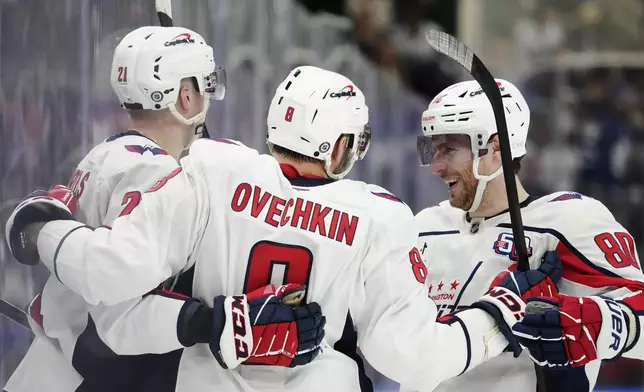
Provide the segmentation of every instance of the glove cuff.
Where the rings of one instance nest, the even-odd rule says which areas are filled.
[[[596,344],[597,356],[600,359],[614,360],[619,358],[627,346],[627,342],[629,337],[628,318],[619,303],[610,298],[597,296],[588,297],[593,300],[599,308],[601,313],[602,321]]]
[[[628,328],[628,336],[625,348],[624,347],[623,353],[630,351],[635,345],[638,342],[640,334],[640,321],[634,310],[626,303],[621,301],[617,301],[625,315]]]
[[[196,298],[190,298],[185,302],[180,311],[177,326],[177,336],[180,343],[185,347],[190,347],[197,343],[209,343],[212,336],[213,326],[213,310],[208,307]]]
[[[525,304],[521,298],[509,289],[499,286],[491,289],[482,297],[471,306],[485,311],[494,318],[498,325],[498,329],[505,337],[509,344],[509,348],[514,354],[515,358],[519,356],[522,350],[520,345],[512,332],[512,328],[518,321],[522,319],[525,312]]]

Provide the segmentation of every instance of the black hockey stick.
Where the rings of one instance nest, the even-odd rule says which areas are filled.
[[[519,271],[526,271],[530,269],[520,208],[514,170],[513,169],[510,145],[504,107],[500,90],[493,76],[474,52],[456,38],[444,32],[436,30],[431,30],[426,33],[426,38],[432,47],[439,52],[449,57],[463,66],[478,83],[490,102],[493,109],[501,151],[502,164],[511,223],[512,231],[518,259],[517,267]],[[535,364],[535,369],[537,377],[537,391],[546,392],[545,370]]]
[[[22,326],[28,330],[31,331],[30,327],[27,320],[27,314],[22,310],[3,299],[0,298],[0,314],[4,315],[9,319]]]
[[[31,329],[27,321],[27,315],[24,310],[10,303],[4,299],[0,298],[0,315],[4,316],[8,319],[24,327],[31,332]],[[0,240],[4,242],[5,232],[5,225],[14,210],[23,199],[21,198],[17,198],[15,199],[10,199],[4,202],[0,207]],[[11,254],[7,254],[9,259]],[[0,247],[4,246],[2,243]]]
[[[516,182],[512,162],[509,138],[504,108],[500,91],[494,78],[474,52],[456,38],[442,31],[431,30],[425,34],[427,39],[434,49],[456,61],[466,69],[480,85],[492,106],[496,122],[501,151],[502,164],[511,221],[512,230],[518,258],[518,270],[523,271],[530,270],[518,197]]]
[[[173,27],[171,0],[155,0],[155,5],[160,24],[163,27]]]

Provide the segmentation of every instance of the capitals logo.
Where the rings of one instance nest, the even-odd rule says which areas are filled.
[[[160,155],[168,155],[168,153],[164,150],[159,147],[151,146],[147,145],[143,146],[139,145],[126,145],[125,147],[127,151],[134,153],[138,153],[138,154],[142,155],[146,152],[150,152],[153,156]]]
[[[168,46],[173,46],[181,44],[184,44],[195,43],[195,40],[191,38],[191,34],[189,33],[183,33],[181,34],[180,34],[168,41],[163,45]]]
[[[354,91],[354,86],[352,85],[348,85],[344,87],[338,92],[334,92],[330,94],[331,99],[332,98],[336,98],[347,97],[347,100],[352,97],[356,97],[356,93]]]
[[[508,256],[510,260],[514,261],[518,261],[518,257],[516,252],[516,248],[512,233],[501,233],[498,237],[493,246],[493,250],[498,254],[504,256]],[[528,257],[532,256],[531,238],[526,236],[525,238]]]

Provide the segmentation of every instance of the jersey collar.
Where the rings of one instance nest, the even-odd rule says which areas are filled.
[[[297,186],[302,186],[306,187],[324,185],[333,182],[334,180],[325,177],[305,174],[300,174],[298,170],[293,166],[289,164],[281,163],[279,165],[281,170],[284,175],[292,185]]]
[[[506,209],[496,214],[488,217],[482,218],[473,218],[467,213],[464,214],[465,219],[463,221],[465,231],[468,231],[472,234],[474,234],[481,230],[481,226],[494,226],[501,221],[505,219],[504,215],[508,213],[510,209]],[[535,196],[529,195],[526,199],[518,204],[521,210],[540,198]]]
[[[151,141],[156,144],[158,144],[156,141],[149,137],[136,130],[132,129],[128,130],[128,131],[115,134],[109,137],[104,141],[106,142],[110,142],[126,136],[137,136],[145,138]]]

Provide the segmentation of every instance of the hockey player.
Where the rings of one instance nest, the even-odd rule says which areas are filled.
[[[199,34],[187,29],[149,26],[137,29],[125,36],[115,50],[110,81],[122,105],[130,113],[132,130],[111,137],[91,150],[78,166],[71,179],[69,186],[78,200],[77,218],[93,226],[111,224],[118,216],[129,214],[140,201],[141,195],[134,189],[149,189],[164,175],[178,167],[178,159],[185,147],[198,137],[204,127],[210,99],[224,99],[226,86],[225,71],[214,63],[212,49]],[[180,354],[172,353],[162,356],[114,356],[99,337],[112,326],[94,322],[132,306],[128,302],[111,306],[91,306],[72,291],[63,286],[54,274],[48,281],[43,291],[30,305],[30,322],[37,337],[22,363],[5,388],[8,392],[51,391],[112,391],[151,390],[154,384],[143,385],[144,380],[172,384],[172,373],[164,373],[163,366],[177,362]],[[154,307],[174,306],[176,300],[166,298],[174,293],[155,289],[147,297],[147,301]],[[60,187],[49,192],[69,201],[71,196]],[[99,301],[87,295],[86,300],[93,305],[98,305]],[[154,372],[154,377],[145,377],[146,371]]]
[[[526,281],[520,273],[502,281],[517,292],[497,286],[468,310],[434,323],[437,313],[422,284],[428,275],[415,246],[417,235],[413,214],[403,202],[380,187],[343,179],[356,161],[365,157],[371,138],[364,95],[347,77],[314,67],[298,67],[279,86],[268,110],[268,144],[275,159],[230,140],[200,140],[193,143],[179,170],[174,170],[142,194],[141,203],[128,214],[116,220],[112,228],[92,228],[70,220],[25,226],[30,222],[50,220],[43,216],[31,217],[35,209],[69,214],[64,205],[52,199],[29,199],[16,209],[9,223],[11,250],[23,264],[36,259],[30,252],[35,231],[39,258],[72,290],[96,301],[115,302],[147,292],[172,275],[183,272],[181,280],[187,279],[194,295],[215,309],[224,304],[214,296],[250,291],[270,283],[295,283],[307,286],[306,300],[320,302],[327,316],[326,347],[322,355],[305,367],[285,368],[238,367],[233,371],[224,371],[215,364],[209,348],[199,344],[183,350],[176,391],[207,389],[257,391],[261,390],[354,391],[370,385],[358,376],[361,365],[352,362],[350,349],[358,340],[362,351],[372,365],[386,376],[421,390],[431,390],[439,381],[459,374],[502,352],[507,346],[520,351],[508,329],[520,317],[523,302],[517,297],[531,289],[530,285],[515,286],[511,281]],[[181,328],[158,328],[199,312],[199,304],[179,301],[176,307],[150,308],[147,298],[113,318],[104,340],[116,351],[144,353],[174,350],[195,341]],[[556,271],[556,257],[550,257],[544,268],[533,272],[535,286],[548,281],[547,270]],[[241,327],[252,321],[242,318]]]
[[[436,96],[422,116],[423,135],[418,137],[418,151],[423,165],[431,165],[432,173],[441,177],[448,187],[449,199],[418,213],[416,219],[420,231],[418,245],[428,268],[426,289],[442,314],[467,308],[492,286],[499,271],[515,270],[517,259],[502,171],[500,150],[492,107],[476,81],[467,81],[450,86]],[[568,359],[582,365],[594,358],[613,359],[621,356],[642,358],[642,343],[637,342],[639,324],[636,316],[644,307],[642,296],[644,281],[633,238],[599,201],[573,192],[559,192],[541,197],[528,195],[517,178],[517,185],[530,262],[534,269],[544,252],[554,250],[563,262],[563,277],[558,287],[563,294],[579,296],[594,296],[584,302],[565,302],[563,307],[573,319],[560,316],[564,330],[556,329],[559,344],[570,335],[581,338],[587,357],[582,359],[583,350],[574,351],[574,357]],[[515,361],[505,353],[461,377],[442,383],[438,391],[499,390],[535,390],[535,373],[527,354]],[[515,174],[519,173],[521,159],[526,153],[526,141],[530,120],[530,111],[522,95],[514,85],[504,80],[497,80],[504,102]],[[591,391],[596,381],[601,361],[593,361],[570,372],[548,372],[548,391]],[[539,316],[530,316],[516,327],[534,340],[522,339],[544,365],[547,360],[564,364],[567,355],[561,351],[539,352],[539,328],[543,327],[544,338],[553,338],[553,314],[546,322]],[[602,332],[586,339],[580,331],[582,323]],[[597,353],[590,353],[591,345],[596,345]],[[567,343],[574,347],[578,340]]]

